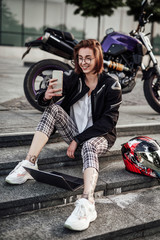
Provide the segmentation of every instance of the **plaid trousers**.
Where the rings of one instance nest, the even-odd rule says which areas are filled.
[[[48,138],[49,138],[53,131],[55,127],[57,127],[56,128],[63,139],[67,144],[70,144],[75,136],[79,134],[77,127],[73,120],[70,117],[63,109],[60,105],[53,104],[46,108],[38,125],[36,129],[38,131],[42,132],[48,136]],[[81,154],[83,162],[83,171],[87,168],[92,167],[99,171],[99,164],[98,157],[108,151],[108,141],[102,136],[99,137],[95,137],[88,140],[83,143],[81,147]]]

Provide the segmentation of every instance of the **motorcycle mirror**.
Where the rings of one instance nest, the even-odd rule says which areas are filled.
[[[108,28],[108,30],[107,28],[105,32],[106,36],[111,33],[115,31],[114,30],[113,28]]]
[[[144,8],[144,7],[147,3],[147,0],[143,0],[141,3],[141,7]]]

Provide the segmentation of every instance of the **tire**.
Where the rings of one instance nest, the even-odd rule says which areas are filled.
[[[153,73],[149,75],[149,78],[144,80],[144,83],[143,88],[145,97],[148,103],[151,107],[153,109],[157,112],[160,113],[160,88],[159,84],[160,85],[157,81],[158,77],[156,74],[156,73],[153,72]]]
[[[52,71],[55,70],[59,70],[66,71],[72,68],[68,65],[61,62],[57,60],[49,59],[46,60],[43,60],[38,62],[31,66],[29,70],[27,72],[24,79],[24,85],[23,83],[24,91],[25,95],[29,103],[35,108],[40,111],[44,111],[44,108],[38,105],[37,101],[35,99],[36,93],[39,89],[46,88],[48,80],[52,77]]]

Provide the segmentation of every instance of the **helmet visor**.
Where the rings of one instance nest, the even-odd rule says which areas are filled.
[[[145,152],[136,152],[136,154],[140,163],[142,163],[144,167],[151,168],[151,169],[156,171],[156,172],[160,173],[160,150],[156,150],[158,151],[148,152],[143,151]]]

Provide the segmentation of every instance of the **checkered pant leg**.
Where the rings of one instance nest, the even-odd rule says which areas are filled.
[[[78,132],[77,128],[75,124],[68,114],[65,112],[61,106],[54,104],[53,104],[48,107],[45,110],[42,116],[41,120],[38,125],[36,129],[38,131],[42,132],[48,136],[48,138],[49,138],[55,127],[66,143],[70,144],[70,143],[73,139],[74,136],[78,134]]]
[[[108,141],[103,137],[94,137],[96,138],[92,138],[84,143],[82,147],[81,153],[83,161],[83,171],[87,168],[91,167],[97,169],[95,170],[99,171],[99,162],[98,157],[103,154],[107,152],[108,148]]]

